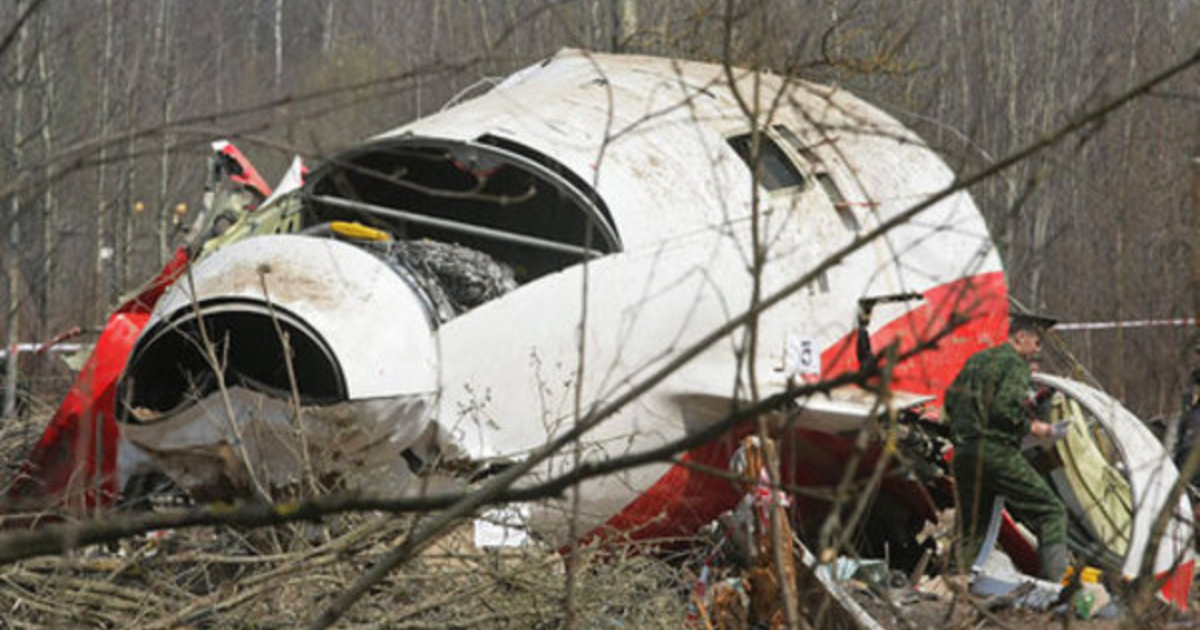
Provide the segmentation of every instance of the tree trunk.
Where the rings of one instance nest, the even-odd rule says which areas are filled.
[[[332,50],[334,40],[335,28],[335,10],[336,0],[326,0],[326,7],[324,19],[324,26],[322,30],[322,51],[324,56],[328,57]]]
[[[632,39],[638,31],[638,0],[613,0],[612,8],[613,14],[612,52],[624,52],[628,49]]]
[[[225,64],[225,52],[226,40],[224,36],[225,30],[222,24],[217,24],[215,36],[216,40],[214,55],[215,71],[212,78],[215,111],[224,112],[223,81],[226,73]],[[217,12],[217,16],[225,16],[228,10],[226,0],[219,0]]]
[[[139,156],[142,151],[137,134],[130,134],[123,146],[126,159],[122,160],[118,200],[112,207],[112,213],[115,281],[111,291],[111,301],[115,303],[123,292],[145,272],[135,274],[134,269],[142,266],[136,259],[134,245],[135,217],[145,217],[142,193],[136,189],[135,184],[138,180]],[[114,45],[124,42],[134,45],[125,55],[117,54],[125,60],[126,83],[122,86],[123,93],[121,101],[124,105],[121,124],[123,129],[134,129],[138,121],[143,120],[143,102],[138,96],[149,91],[140,88],[141,83],[148,80],[143,74],[150,74],[155,59],[146,57],[144,48],[139,46],[140,42],[114,36]],[[144,30],[138,20],[149,20],[150,16],[135,11],[129,19],[118,22],[136,30]],[[133,211],[138,207],[143,208],[143,213],[137,214]]]
[[[141,203],[137,198],[134,187],[137,179],[138,161],[135,157],[138,150],[136,137],[131,135],[127,141],[127,158],[124,162],[124,181],[122,186],[126,201],[123,207],[116,208],[116,229],[121,238],[114,254],[117,272],[115,291],[117,295],[128,286],[134,265],[134,232],[133,211],[136,204]],[[132,128],[133,121],[137,119],[136,113],[138,108],[134,97],[131,93],[127,101],[125,124],[126,128]]]
[[[480,0],[478,4],[479,13],[480,31],[485,53],[488,57],[494,56],[492,36],[490,30],[490,16],[488,10],[489,0]]]
[[[37,287],[37,303],[40,328],[43,332],[48,332],[50,302],[57,276],[57,231],[58,223],[54,186],[48,184],[52,172],[47,160],[42,175],[47,183],[43,192],[43,208],[41,242],[41,275]],[[41,17],[40,45],[37,50],[37,61],[38,81],[43,91],[40,106],[40,124],[44,155],[49,156],[53,151],[54,109],[56,105],[55,85],[48,68],[46,53],[51,35],[51,14],[45,11]]]
[[[1115,244],[1115,282],[1116,298],[1114,318],[1119,321],[1125,318],[1128,311],[1126,282],[1130,275],[1127,271],[1126,243],[1127,239],[1127,213],[1121,211],[1118,217]],[[1131,85],[1136,81],[1139,62],[1138,49],[1140,43],[1141,17],[1140,2],[1133,0],[1129,3],[1133,15],[1129,25],[1130,33],[1130,55],[1126,70],[1126,84]],[[1126,115],[1122,131],[1120,173],[1132,173],[1132,143],[1134,116]],[[1125,330],[1119,327],[1116,332],[1115,375],[1125,375]],[[1129,186],[1122,186],[1117,209],[1130,208]],[[1119,400],[1125,398],[1126,378],[1118,378],[1116,395]]]
[[[275,90],[275,95],[278,96],[282,85],[283,62],[282,53],[282,23],[283,19],[282,0],[274,0],[273,23],[274,63],[273,85]]]
[[[1053,201],[1047,196],[1035,207],[1031,248],[1032,254],[1029,275],[1029,303],[1032,308],[1043,312],[1048,306],[1042,293],[1042,279],[1045,263]],[[1041,112],[1040,128],[1044,130],[1052,128],[1058,105],[1056,97],[1058,76],[1061,71],[1061,60],[1063,53],[1061,49],[1047,45],[1046,49],[1050,57],[1042,92],[1044,99],[1039,108]],[[1069,40],[1064,35],[1062,27],[1064,22],[1062,14],[1066,9],[1057,2],[1052,1],[1045,4],[1046,10],[1050,15],[1048,20],[1041,20],[1047,27],[1041,42],[1064,42]]]
[[[168,201],[170,169],[170,146],[172,134],[168,133],[167,128],[172,116],[173,95],[175,87],[173,56],[173,39],[171,35],[171,0],[160,0],[157,30],[156,54],[162,88],[162,99],[161,120],[163,128],[160,156],[160,180],[158,200],[158,251],[157,266],[162,267],[168,259],[172,230],[172,209]]]
[[[99,70],[100,91],[97,112],[97,128],[100,140],[99,163],[97,174],[96,203],[94,221],[96,240],[96,277],[100,279],[101,292],[100,297],[105,303],[105,308],[112,300],[116,280],[115,275],[115,237],[113,233],[111,222],[107,220],[111,206],[107,184],[107,162],[109,154],[107,140],[110,132],[109,121],[110,103],[111,67],[113,63],[113,27],[112,0],[104,0],[104,30],[103,55]]]
[[[10,418],[15,417],[18,368],[18,354],[14,351],[19,340],[18,331],[20,325],[19,314],[21,302],[19,295],[19,285],[21,250],[20,223],[20,200],[21,190],[16,190],[9,201],[10,221],[8,254],[6,258],[8,307],[5,313],[5,328],[7,332],[7,347],[9,351],[6,358],[3,405],[0,409],[0,417]],[[11,175],[13,179],[19,178],[21,169],[21,143],[24,93],[27,76],[24,57],[24,51],[27,28],[23,23],[19,28],[14,45],[14,77],[12,115]],[[21,15],[25,4],[22,0],[17,0],[15,14]]]

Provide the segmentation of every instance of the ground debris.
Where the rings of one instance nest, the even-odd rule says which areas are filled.
[[[382,515],[358,515],[334,519],[314,533],[312,524],[247,531],[206,528],[175,532],[171,537],[133,537],[114,547],[90,548],[65,557],[40,558],[0,568],[0,607],[7,627],[44,628],[171,628],[183,626],[222,628],[290,628],[307,626],[390,546],[406,537],[412,520]],[[484,552],[453,541],[468,536],[460,529],[422,556],[395,571],[347,614],[340,627],[409,628],[518,628],[562,626],[569,598],[576,618],[611,621],[612,628],[677,628],[684,617],[685,602],[677,565],[646,554],[613,553],[611,549],[588,548],[581,551],[570,598],[563,557],[554,550],[537,546]]]
[[[300,628],[307,627],[384,553],[406,539],[413,526],[413,519],[372,512],[328,518],[320,522],[255,529],[208,527],[159,532],[126,538],[118,544],[87,547],[63,556],[43,557],[0,566],[0,628],[136,628],[140,629],[197,628]],[[423,555],[397,569],[348,612],[337,628],[562,628],[568,602],[581,628],[679,628],[685,615],[687,587],[680,568],[691,560],[688,554],[665,558],[611,542],[579,550],[573,584],[569,587],[563,556],[553,547],[532,542],[524,547],[483,551],[474,547],[470,522],[448,532]],[[0,457],[16,462],[29,447],[25,432],[15,423],[0,428]],[[46,418],[31,420],[41,426]]]
[[[379,514],[355,514],[308,523],[253,530],[207,527],[130,537],[116,545],[89,547],[64,556],[37,558],[0,567],[0,628],[294,628],[307,626],[387,550],[404,540],[412,528],[412,519]],[[339,628],[563,628],[570,610],[580,628],[704,628],[688,621],[690,608],[695,609],[695,586],[706,565],[723,603],[708,606],[712,628],[737,628],[752,597],[732,566],[722,566],[702,540],[675,555],[607,540],[578,550],[574,580],[569,580],[560,550],[533,541],[523,547],[480,550],[474,547],[471,523],[465,523],[420,557],[398,569],[348,612]],[[884,588],[851,578],[842,581],[844,592],[884,630],[971,630],[987,627],[1026,630],[1065,626],[1061,613],[989,607],[970,592],[966,575],[936,575],[919,577],[914,587],[886,581]],[[1135,616],[1125,609],[1117,619],[1069,619],[1072,630],[1114,630],[1118,628],[1200,628],[1197,593],[1186,615],[1163,607]],[[803,620],[822,630],[836,625],[811,623],[821,613],[809,561],[800,553],[796,563]],[[0,447],[12,462],[26,445],[18,426],[0,428]]]

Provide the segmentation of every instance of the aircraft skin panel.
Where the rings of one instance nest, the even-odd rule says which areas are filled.
[[[880,323],[871,334],[872,346],[878,352],[894,342],[898,343],[898,352],[905,352],[951,326],[952,318],[963,317],[965,322],[957,326],[934,348],[897,367],[893,375],[893,386],[904,391],[937,396],[937,405],[941,404],[945,391],[966,361],[974,352],[1003,343],[1007,337],[1007,285],[1003,273],[993,272],[967,277],[926,291],[920,305],[891,319],[879,318]],[[830,375],[857,369],[858,365],[854,347],[856,334],[851,331],[828,349],[823,356],[824,371]]]
[[[990,305],[965,324],[937,348],[897,368],[894,386],[901,392],[934,392],[940,395],[970,355],[1005,339],[1008,318],[994,308],[1006,302],[1006,287],[1002,274],[997,273],[963,280],[930,291],[927,303],[906,316],[887,323],[873,336],[877,344],[899,337],[918,319],[925,324],[938,319],[937,312],[949,312],[966,296]],[[711,521],[726,509],[730,509],[741,497],[726,480],[682,466],[676,466],[643,491],[629,493],[629,504],[591,532],[591,536],[605,536],[615,532],[634,532],[637,537],[652,538],[675,537]],[[801,417],[794,439],[783,438],[784,481],[794,485],[826,488],[837,484],[841,475],[839,463],[845,461],[853,447],[852,441],[824,431],[821,425],[806,425]],[[713,443],[685,454],[686,461],[723,469],[738,446],[738,440],[755,428],[748,422]],[[857,367],[853,359],[853,333],[826,348],[822,355],[823,370],[828,374]],[[891,479],[882,490],[908,499],[914,508],[923,507],[923,498],[901,483]],[[874,460],[869,459],[860,465],[860,470],[870,471]],[[813,458],[826,457],[824,465]],[[801,512],[816,506],[799,506]],[[649,449],[658,444],[642,444]]]
[[[571,269],[541,280],[449,323],[441,331],[445,367],[439,421],[474,458],[529,452],[571,422],[578,348],[582,278]],[[603,258],[588,266],[588,305],[583,394],[584,401],[611,399],[639,375],[645,375],[695,339],[725,322],[749,295],[715,294],[713,287],[738,286],[724,278],[688,277],[695,264],[664,255],[651,271],[631,253]],[[721,341],[641,399],[592,431],[584,449],[584,458],[613,456],[658,446],[723,415],[713,410],[702,419],[690,417],[677,400],[684,396],[749,397],[747,386],[735,387],[744,373],[736,368],[734,341]],[[823,371],[828,375],[857,368],[849,333],[852,311],[833,318],[826,309],[811,309],[811,298],[803,293],[766,313],[760,321],[760,354],[756,369],[762,379],[779,377],[779,349],[795,326],[808,324],[823,351]],[[896,386],[905,392],[940,393],[970,354],[984,347],[985,340],[1003,339],[1004,317],[982,317],[978,314],[932,353],[898,368]],[[939,329],[934,325],[949,314],[964,292],[1004,303],[1005,287],[1001,273],[930,290],[933,299],[913,311],[922,314],[898,318],[875,335],[877,342],[903,336],[899,331],[918,327],[927,337]],[[582,490],[587,496],[604,496],[608,506],[622,508],[659,479],[664,466],[638,470]],[[537,334],[524,339],[519,331],[480,354],[478,339],[493,335],[489,321],[528,321],[530,311],[553,301],[559,295],[554,319],[539,319]],[[661,496],[678,496],[695,512],[694,497],[684,497],[673,484],[713,491],[682,472],[672,471]],[[597,527],[620,513],[619,523],[637,523],[638,507],[630,514],[593,505],[595,522],[582,521],[584,528]],[[688,319],[674,317],[680,297],[671,297],[670,292],[681,292],[695,307]],[[541,471],[546,475],[569,464],[568,455]],[[707,273],[724,268],[719,257]],[[714,457],[720,446],[697,457]],[[683,510],[683,505],[663,509]]]
[[[177,485],[198,500],[228,500],[231,488],[270,492],[272,488],[303,487],[307,480],[337,475],[350,487],[367,488],[379,496],[402,496],[413,488],[415,476],[395,445],[417,443],[428,424],[427,410],[432,406],[434,394],[416,394],[354,400],[328,405],[297,408],[290,400],[269,397],[240,386],[229,386],[226,396],[210,395],[158,422],[122,424],[122,437],[152,455]],[[238,439],[249,434],[255,439]],[[342,463],[354,462],[349,469]]]
[[[726,90],[720,66],[640,57],[614,57],[567,50],[474,100],[379,136],[384,138],[410,134],[466,140],[490,133],[510,138],[553,157],[595,186],[608,205],[626,248],[654,246],[699,224],[716,225],[745,220],[750,212],[750,172],[723,140],[728,135],[749,130],[746,118]],[[769,123],[789,126],[811,143],[853,203],[865,204],[880,222],[951,183],[954,175],[917,137],[885,113],[846,93],[794,81],[797,107],[783,106]],[[918,243],[921,254],[963,247],[955,237],[963,232],[981,240],[965,246],[977,250],[989,243],[986,226],[967,195],[945,200],[927,212],[921,228],[900,233],[888,256],[900,251],[911,257]],[[938,264],[955,257],[947,254],[916,266],[922,274],[950,274],[967,271]],[[1001,266],[994,252],[976,272],[998,271]],[[779,77],[763,76],[767,93],[784,86]],[[945,239],[927,226],[936,225],[953,233]],[[934,277],[935,285],[953,278]],[[632,82],[643,90],[625,89]],[[609,98],[618,89],[621,98]]]

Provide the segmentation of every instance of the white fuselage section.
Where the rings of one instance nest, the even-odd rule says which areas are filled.
[[[376,138],[373,142],[427,138],[466,143],[489,135],[551,159],[591,187],[606,206],[618,251],[535,278],[513,291],[432,328],[392,322],[390,313],[363,307],[344,323],[321,314],[317,332],[347,347],[365,346],[366,354],[330,351],[347,370],[346,391],[436,400],[416,418],[395,418],[396,423],[431,422],[434,436],[414,444],[410,430],[398,425],[390,450],[414,449],[421,461],[452,456],[478,462],[518,460],[594,408],[656,373],[704,338],[889,220],[952,185],[953,173],[915,135],[890,117],[841,90],[735,69],[732,87],[720,66],[648,58],[599,56],[569,50],[516,74],[485,95]],[[609,458],[661,445],[722,418],[739,404],[780,391],[789,380],[816,378],[854,363],[846,338],[853,331],[859,298],[905,293],[922,294],[925,302],[884,304],[875,309],[870,331],[911,343],[929,337],[954,310],[994,323],[1003,319],[1004,281],[983,218],[965,192],[939,200],[914,218],[851,251],[808,284],[751,319],[753,323],[724,336],[590,431],[578,448],[549,460],[535,476],[551,476],[582,460]],[[579,531],[600,528],[663,478],[671,464],[645,466],[583,484]],[[285,248],[308,237],[276,236],[237,243],[202,260],[193,272],[199,290],[165,301],[176,306],[218,298],[229,260],[252,247]],[[389,290],[386,278],[371,285],[372,272],[340,277],[337,261],[308,271],[329,286],[344,284],[365,295]],[[542,531],[552,532],[564,523],[556,506],[543,504],[532,513]],[[415,359],[421,374],[381,383],[370,378]],[[375,351],[409,336],[403,344],[423,349],[415,357]],[[751,159],[755,128],[763,161],[763,179],[753,177]],[[958,367],[958,354],[947,365],[920,363],[941,376]],[[766,172],[782,164],[785,180],[768,185]],[[974,337],[961,340],[960,353],[988,342]],[[286,296],[259,296],[290,312]],[[936,395],[936,378],[915,390]],[[741,101],[762,111],[744,112]],[[437,383],[420,385],[433,372]],[[155,317],[174,317],[163,307]]]

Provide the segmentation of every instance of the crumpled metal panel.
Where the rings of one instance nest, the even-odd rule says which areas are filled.
[[[1166,502],[1172,489],[1179,479],[1179,473],[1163,447],[1144,424],[1114,398],[1085,384],[1065,378],[1039,373],[1033,376],[1034,382],[1048,385],[1074,399],[1107,430],[1120,454],[1132,491],[1134,510],[1133,525],[1127,554],[1123,559],[1123,572],[1126,577],[1135,578],[1141,574],[1143,562],[1147,553],[1153,553],[1153,570],[1157,574],[1188,563],[1195,557],[1192,547],[1193,521],[1191,504],[1185,493],[1172,508],[1173,515],[1155,549],[1150,550],[1152,528],[1161,511],[1167,508]]]
[[[350,401],[319,407],[295,407],[289,402],[240,387],[230,387],[225,394],[214,393],[179,413],[149,424],[123,424],[123,437],[143,449],[178,486],[201,499],[222,499],[255,494],[259,488],[269,493],[288,488],[310,491],[306,484],[333,481],[353,488],[368,488],[378,496],[396,496],[406,490],[413,476],[400,452],[418,442],[427,429],[433,395],[421,394]]]

